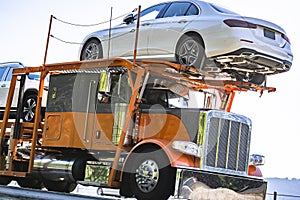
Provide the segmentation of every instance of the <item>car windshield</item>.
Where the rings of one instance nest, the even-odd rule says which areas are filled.
[[[155,19],[157,17],[161,10],[165,5],[165,3],[157,5],[156,5],[148,8],[142,11],[140,15],[140,20],[142,21]],[[137,15],[135,15],[134,17],[135,21],[137,19]]]
[[[234,15],[238,14],[234,12],[219,6],[214,4],[210,3],[211,7],[215,9],[217,11],[221,13],[230,14],[236,14]]]

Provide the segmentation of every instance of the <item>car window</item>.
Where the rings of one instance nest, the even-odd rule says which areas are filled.
[[[0,81],[3,80],[3,76],[5,75],[6,69],[7,68],[2,68],[4,67],[0,68]]]
[[[165,13],[163,17],[165,18],[167,17],[184,16],[187,12],[191,5],[191,3],[185,2],[174,2],[176,3],[172,3],[168,8]]]
[[[9,71],[6,77],[6,81],[11,81],[12,77],[13,68],[9,68]]]
[[[186,16],[191,15],[198,15],[199,13],[199,11],[197,7],[193,4],[192,3],[186,14]]]
[[[140,15],[140,19],[141,21],[150,20],[157,18],[157,17],[160,12],[164,7],[167,4],[158,4],[160,5],[156,5],[148,8],[142,11]],[[136,14],[135,19],[137,19],[137,15]]]
[[[214,4],[210,3],[211,7],[215,9],[217,11],[221,13],[230,14],[236,14],[236,13],[224,8]]]

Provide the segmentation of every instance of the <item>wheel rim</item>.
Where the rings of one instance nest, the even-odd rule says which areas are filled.
[[[154,190],[154,189],[157,185],[159,178],[159,170],[158,166],[156,162],[152,160],[147,160],[140,164],[140,165],[136,170],[136,176],[135,174],[136,182],[140,190],[145,193],[148,193]]]
[[[25,121],[29,121],[33,120],[35,112],[36,107],[36,103],[35,99],[31,98],[29,98],[29,100],[28,98],[26,102],[25,100],[25,103],[23,113],[24,111],[24,117]]]
[[[84,53],[84,58],[82,59],[87,60],[91,60],[98,59],[99,57],[100,50],[98,45],[96,43],[92,43],[90,44],[85,48]]]
[[[187,40],[181,45],[179,49],[178,54],[179,63],[183,65],[186,65],[191,66],[195,64],[199,56],[200,50],[199,45],[195,40],[191,39],[190,39],[188,40]]]

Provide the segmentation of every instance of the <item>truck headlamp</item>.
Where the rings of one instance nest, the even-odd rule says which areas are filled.
[[[172,144],[172,148],[181,152],[185,154],[192,155],[196,157],[200,157],[201,155],[201,147],[196,144],[192,142],[184,141],[174,141]]]
[[[251,157],[250,158],[249,165],[259,166],[260,165],[264,165],[265,163],[265,157],[262,155],[257,154],[253,154],[249,156]]]

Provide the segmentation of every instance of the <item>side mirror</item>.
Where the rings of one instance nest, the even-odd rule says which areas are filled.
[[[123,22],[126,22],[124,23],[129,24],[133,22],[134,20],[134,18],[133,14],[128,14],[128,15],[124,17]]]

